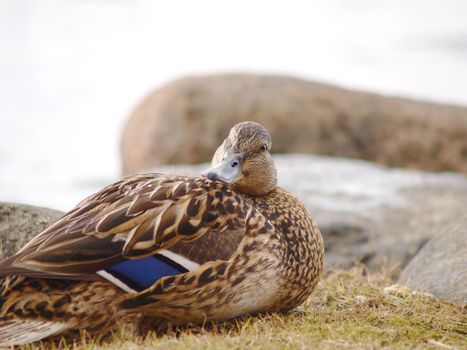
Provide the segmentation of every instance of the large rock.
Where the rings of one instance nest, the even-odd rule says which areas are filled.
[[[465,215],[449,227],[441,228],[439,235],[431,239],[419,252],[402,272],[398,282],[401,284],[406,284],[412,289],[429,293],[439,298],[461,304],[467,304],[467,215]]]
[[[184,163],[196,163],[210,160],[213,152],[235,123],[245,120],[259,121],[271,132],[273,140],[273,151],[277,153],[298,152],[332,155],[371,160],[382,164],[434,171],[453,170],[467,173],[467,108],[458,107],[384,96],[348,90],[302,80],[283,77],[247,75],[217,75],[182,79],[174,82],[150,94],[135,110],[123,130],[122,145],[123,173],[131,173],[161,164]]]
[[[0,242],[1,252],[0,259],[7,257],[13,254],[17,251],[33,237],[56,221],[64,214],[55,210],[27,205],[11,203],[0,202]]]
[[[274,156],[278,170],[279,184],[301,198],[315,217],[323,233],[326,249],[325,266],[350,266],[356,261],[362,261],[372,269],[382,264],[388,264],[392,269],[395,277],[427,241],[464,213],[467,206],[467,177],[459,174],[445,173],[438,174],[407,170],[391,169],[364,161],[298,154]],[[154,171],[188,174],[199,174],[208,164],[192,166],[172,166],[156,167]]]

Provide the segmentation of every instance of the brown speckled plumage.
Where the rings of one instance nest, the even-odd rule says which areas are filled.
[[[56,223],[36,237],[15,255],[1,263],[0,310],[0,343],[19,344],[82,330],[92,333],[108,331],[122,316],[138,314],[180,325],[232,318],[247,313],[290,310],[305,301],[316,285],[323,265],[323,242],[317,226],[302,203],[291,194],[277,187],[276,172],[270,155],[271,141],[268,132],[259,124],[248,122],[236,125],[213,157],[213,165],[221,164],[229,154],[241,154],[241,171],[231,183],[203,177],[188,177],[153,174],[135,175],[109,186],[85,200]],[[200,266],[188,272],[162,277],[151,286],[137,293],[128,293],[95,273],[127,258],[138,259],[155,254],[162,250],[170,251]]]

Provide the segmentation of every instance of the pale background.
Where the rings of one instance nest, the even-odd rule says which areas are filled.
[[[84,197],[120,176],[119,137],[125,119],[139,100],[154,88],[183,75],[222,72],[246,72],[283,74],[391,95],[400,95],[451,103],[467,105],[467,0],[335,0],[295,1],[218,1],[86,0],[0,0],[0,201],[14,201],[67,210]]]

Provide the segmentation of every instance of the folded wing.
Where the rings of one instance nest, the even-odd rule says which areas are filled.
[[[181,272],[191,269],[207,261],[229,258],[236,249],[245,232],[245,223],[253,208],[249,202],[222,183],[202,178],[176,177],[159,174],[145,174],[130,177],[109,186],[83,201],[74,209],[62,217],[59,221],[37,236],[25,246],[15,255],[0,264],[0,275],[20,274],[34,277],[49,276],[84,279],[99,271],[107,271],[116,266],[122,268],[127,263],[129,270],[137,268],[126,261],[140,259],[153,267],[155,257],[164,262],[169,261],[169,267],[160,265],[164,268],[174,267]],[[144,268],[144,263],[138,269]]]

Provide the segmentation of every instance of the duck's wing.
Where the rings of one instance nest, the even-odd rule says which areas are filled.
[[[202,178],[176,177],[158,174],[145,174],[130,177],[109,186],[81,202],[78,206],[32,240],[15,255],[0,264],[0,275],[20,274],[32,276],[52,275],[57,277],[82,278],[124,261],[144,258],[159,253],[171,259],[173,254],[196,264],[218,259],[227,259],[234,252],[243,236],[247,217],[254,209],[251,203],[222,183]]]

